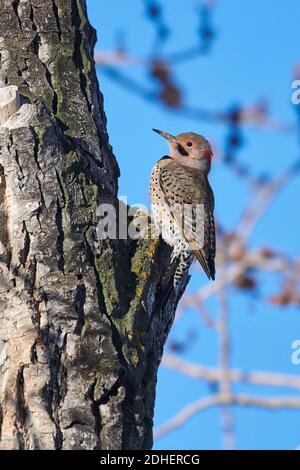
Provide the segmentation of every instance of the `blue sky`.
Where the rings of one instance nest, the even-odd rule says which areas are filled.
[[[174,70],[176,82],[183,87],[186,102],[194,106],[214,110],[226,110],[235,103],[250,105],[263,98],[268,101],[272,115],[285,122],[295,122],[295,110],[291,103],[291,87],[293,68],[300,62],[299,46],[300,5],[298,0],[242,0],[218,0],[213,21],[217,37],[210,54],[180,65]],[[148,193],[149,177],[153,165],[167,150],[164,141],[150,130],[154,127],[163,129],[175,134],[190,130],[203,134],[221,149],[228,130],[225,125],[187,119],[167,110],[163,106],[146,102],[111,81],[99,68],[98,73],[101,90],[104,95],[110,140],[119,163],[121,171],[119,195],[127,195],[130,204],[139,203],[149,205]],[[246,370],[257,369],[300,374],[300,366],[293,366],[290,360],[292,340],[300,338],[300,311],[294,308],[278,309],[261,302],[257,298],[243,295],[232,288],[230,292],[230,321],[232,340],[232,365]],[[89,18],[98,33],[97,49],[108,51],[114,50],[117,35],[123,34],[128,51],[135,55],[142,55],[149,50],[155,31],[146,17],[142,0],[113,0],[106,2],[99,0],[88,0]],[[292,449],[300,444],[299,424],[300,412],[292,411],[271,412],[252,409],[234,409],[238,448]],[[275,200],[264,219],[258,225],[251,239],[251,246],[271,245],[294,256],[299,256],[300,225],[298,220],[299,182],[298,177]],[[299,154],[299,141],[297,135],[270,132],[254,129],[244,129],[243,134],[245,144],[239,154],[240,161],[251,166],[255,174],[279,175]],[[210,409],[193,418],[182,428],[167,435],[155,443],[156,449],[221,449],[220,417],[217,409]],[[157,426],[171,417],[183,406],[211,392],[205,384],[188,379],[162,367],[159,373],[155,420]],[[226,228],[234,228],[245,205],[253,196],[243,182],[235,177],[220,162],[216,161],[210,177],[215,192],[217,216]],[[181,50],[197,41],[197,16],[195,12],[201,1],[191,0],[161,0],[172,36],[164,52]],[[172,329],[171,338],[184,339],[192,328],[199,337],[183,355],[185,359],[208,365],[215,365],[218,359],[216,335],[200,323],[197,313],[191,309]],[[262,292],[272,294],[278,287],[276,277],[262,275]],[[144,68],[137,66],[125,71],[133,77],[151,83]],[[198,270],[193,275],[188,291],[195,290],[206,282]],[[252,393],[274,394],[274,389],[251,388]],[[213,314],[216,304],[210,300],[208,307]],[[249,391],[248,387],[240,386],[239,391]],[[292,393],[287,390],[281,390],[277,393]]]

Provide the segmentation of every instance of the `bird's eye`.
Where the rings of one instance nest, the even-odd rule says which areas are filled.
[[[186,146],[187,145],[189,147],[191,147],[193,145],[192,142],[187,142]]]

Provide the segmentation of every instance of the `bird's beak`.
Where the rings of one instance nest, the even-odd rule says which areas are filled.
[[[176,143],[176,137],[164,131],[159,130],[157,129],[153,129],[154,133],[155,132],[166,139],[166,140]]]

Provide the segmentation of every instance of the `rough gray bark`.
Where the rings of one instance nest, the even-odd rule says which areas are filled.
[[[157,241],[108,240],[97,243],[95,233],[97,222],[96,207],[103,201],[117,205],[117,189],[118,167],[108,141],[102,97],[99,91],[93,59],[95,32],[87,20],[85,0],[2,0],[0,6],[0,85],[6,86],[18,85],[21,98],[21,109],[0,127],[0,427],[0,449],[131,449],[150,448],[152,444],[152,422],[157,371],[163,348],[181,292],[177,295],[173,294],[164,309],[161,305],[162,291],[161,280],[169,265],[169,250]]]

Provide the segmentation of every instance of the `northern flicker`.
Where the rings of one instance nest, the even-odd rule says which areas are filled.
[[[151,176],[150,193],[154,222],[161,232],[162,237],[173,249],[171,262],[175,265],[173,284],[176,287],[188,269],[196,257],[208,277],[208,279],[215,280],[215,228],[213,212],[214,208],[214,196],[208,180],[208,175],[211,166],[212,152],[210,144],[204,137],[192,132],[179,134],[175,137],[163,131],[152,129],[167,140],[170,150],[170,155],[162,157],[153,168]]]

